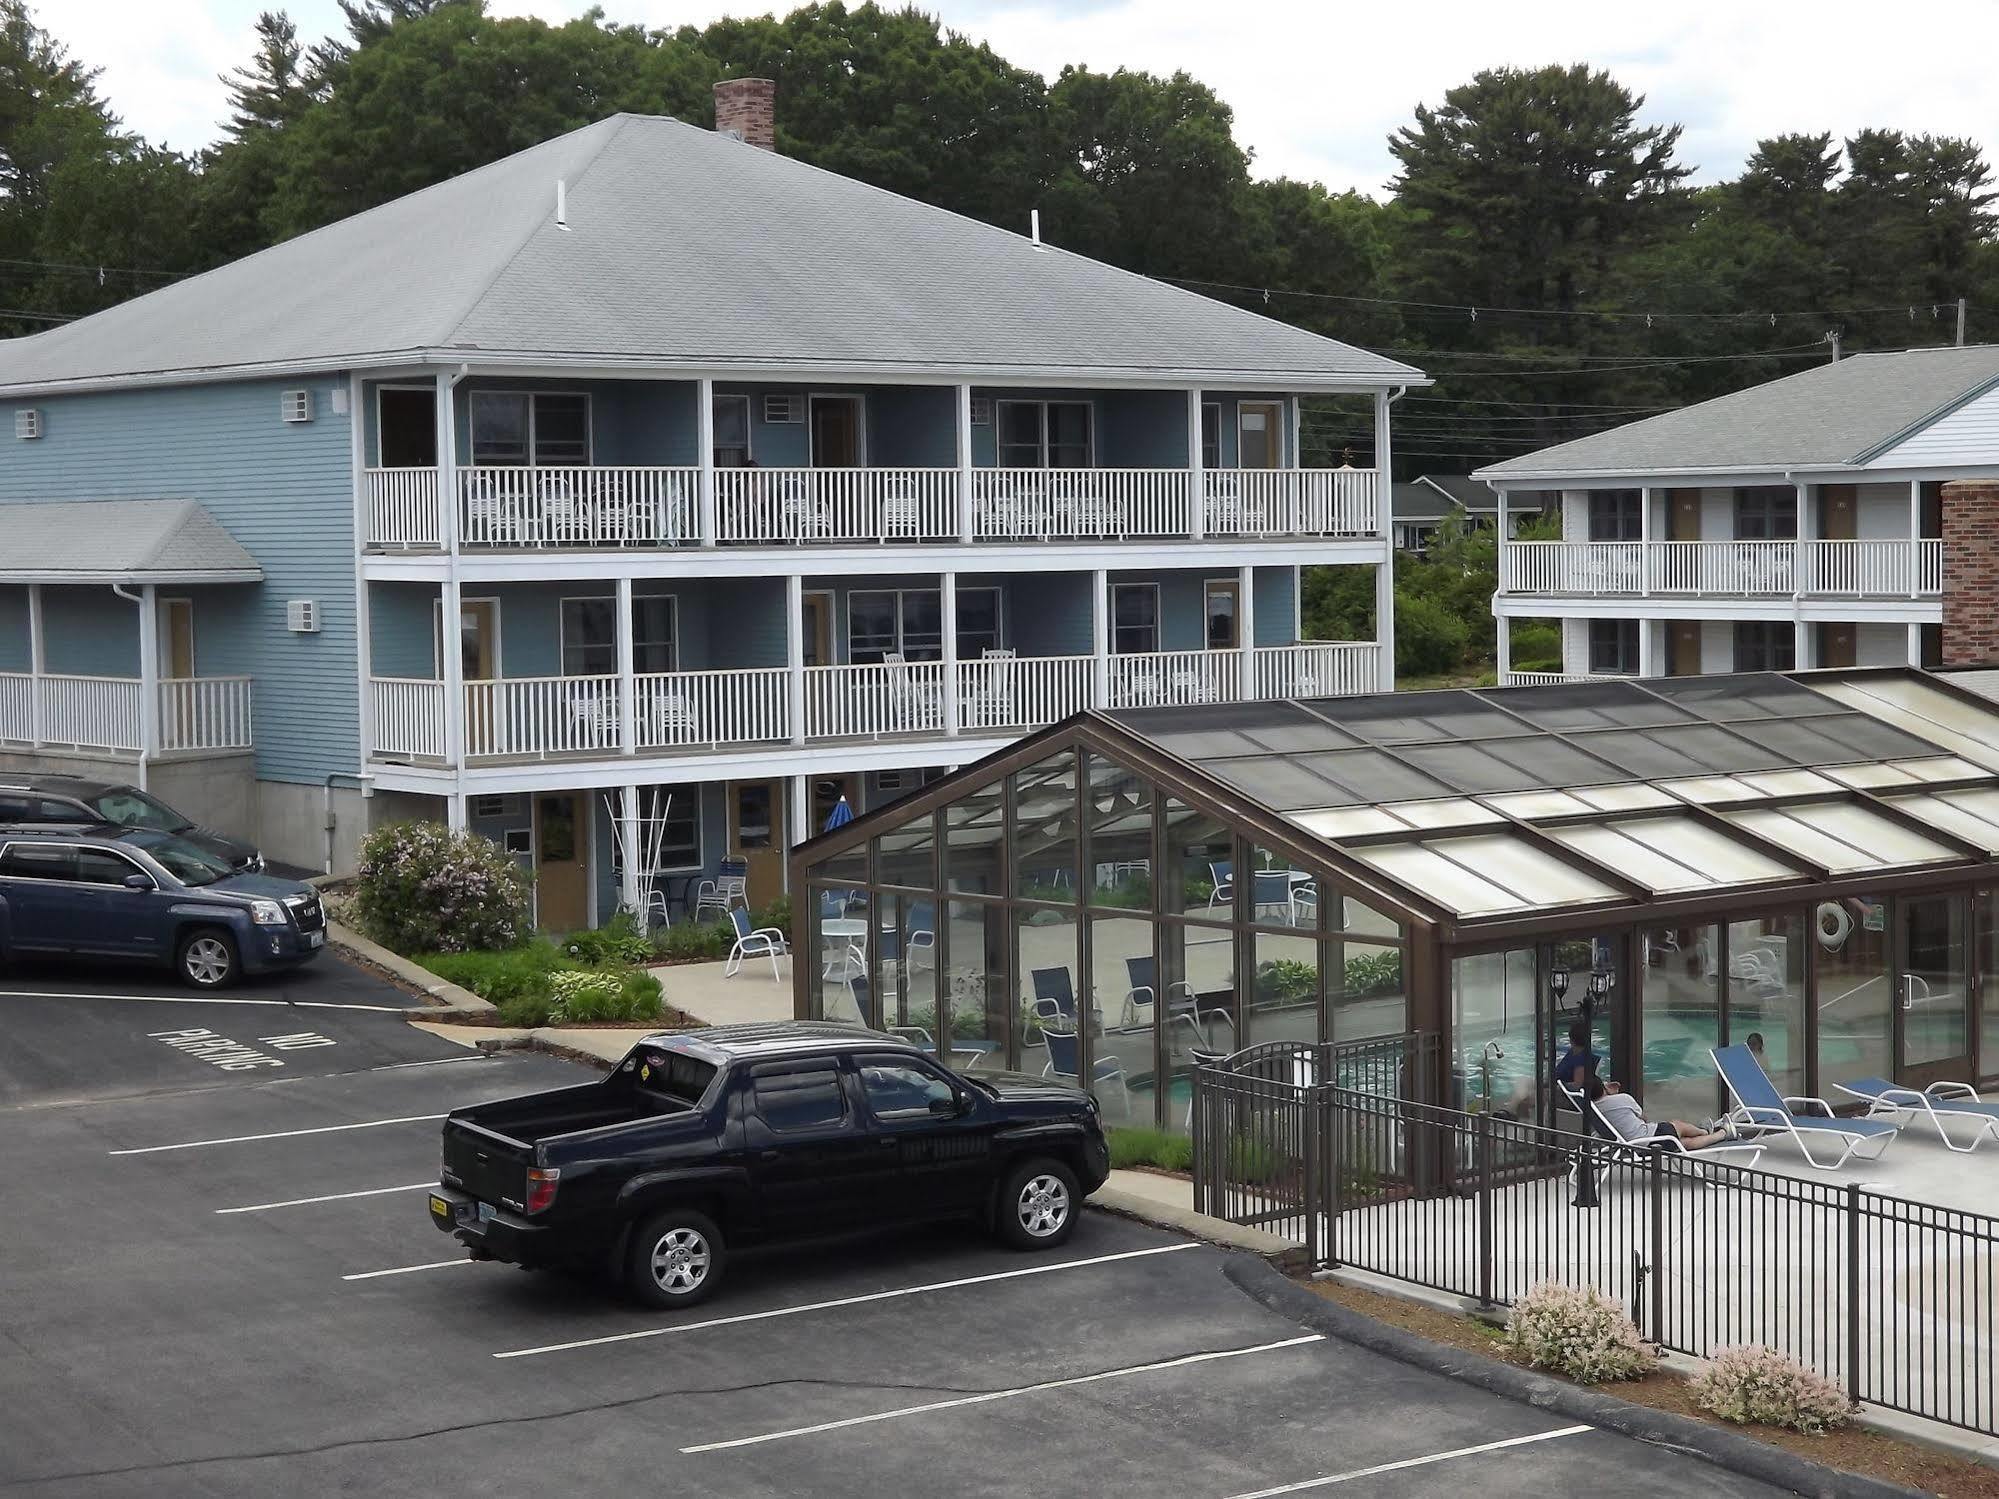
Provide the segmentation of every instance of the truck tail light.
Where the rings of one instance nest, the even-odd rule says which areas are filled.
[[[560,1169],[531,1168],[527,1174],[526,1212],[531,1215],[546,1210],[554,1201],[559,1183]]]

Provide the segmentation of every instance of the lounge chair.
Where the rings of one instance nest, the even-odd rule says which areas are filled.
[[[1596,1105],[1584,1092],[1557,1081],[1555,1085],[1559,1098],[1581,1113],[1592,1141],[1592,1150],[1600,1157],[1623,1150],[1639,1156],[1649,1153],[1679,1156],[1694,1160],[1743,1155],[1748,1158],[1736,1163],[1748,1167],[1756,1166],[1767,1147],[1760,1142],[1736,1140],[1695,1148],[1674,1135],[1651,1135],[1632,1140],[1619,1135]],[[1608,1153],[1600,1149],[1609,1146]]]
[[[1898,1132],[1899,1126],[1874,1117],[1842,1119],[1836,1116],[1830,1104],[1820,1098],[1781,1095],[1747,1045],[1738,1044],[1711,1049],[1710,1054],[1735,1104],[1727,1117],[1741,1127],[1788,1134],[1795,1140],[1808,1163],[1819,1170],[1836,1170],[1854,1157],[1866,1160],[1878,1159]],[[1831,1162],[1818,1159],[1809,1142],[1811,1137],[1841,1141],[1841,1154]],[[1803,1113],[1801,1106],[1820,1111]]]
[[[1928,1116],[1946,1145],[1954,1151],[1970,1153],[1988,1136],[1999,1140],[1999,1103],[1982,1102],[1975,1088],[1968,1083],[1947,1081],[1934,1083],[1922,1090],[1899,1086],[1877,1077],[1866,1077],[1834,1085],[1844,1092],[1870,1103],[1870,1118],[1893,1116],[1899,1126],[1909,1123],[1919,1112]],[[1946,1118],[1972,1121],[1978,1125],[1968,1144],[1956,1144],[1943,1122]]]
[[[752,929],[747,911],[740,906],[731,909],[730,914],[736,935],[725,969],[725,977],[733,977],[744,965],[747,959],[754,957],[768,957],[772,965],[774,981],[782,981],[778,958],[786,949],[785,934],[778,928]]]
[[[1047,1046],[1048,1060],[1041,1075],[1067,1080],[1078,1086],[1084,1086],[1080,1077],[1080,1043],[1076,1033],[1044,1029],[1043,1039]],[[1127,1118],[1130,1113],[1129,1093],[1122,1063],[1114,1055],[1096,1057],[1091,1066],[1090,1092],[1107,1091],[1114,1086],[1120,1104],[1120,1115]]]

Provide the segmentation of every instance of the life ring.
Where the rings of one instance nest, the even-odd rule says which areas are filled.
[[[1827,901],[1819,904],[1816,910],[1816,923],[1818,939],[1823,950],[1832,951],[1842,948],[1855,927],[1853,918],[1841,902]]]

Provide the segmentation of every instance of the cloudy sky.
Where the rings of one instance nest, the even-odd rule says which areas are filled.
[[[1239,9],[1205,0],[926,0],[926,8],[1018,63],[1049,75],[1070,61],[1100,69],[1187,70],[1216,89],[1235,108],[1238,138],[1253,150],[1258,174],[1316,178],[1333,187],[1379,191],[1392,171],[1383,141],[1413,110],[1485,66],[1588,61],[1647,96],[1646,119],[1685,125],[1682,155],[1708,179],[1733,174],[1757,138],[1782,131],[1849,132],[1867,125],[1976,137],[1999,152],[1989,84],[1999,47],[1999,4],[1992,0],[1907,0],[1888,9],[1847,0],[1676,0],[1663,6],[1541,0],[1508,6],[1469,0],[1380,5],[1348,0],[1272,0]],[[189,151],[213,139],[225,105],[218,75],[249,56],[255,13],[277,0],[39,0],[39,15],[82,57],[103,67],[103,88],[128,125],[154,140]],[[767,7],[650,0],[601,0],[611,19],[666,27]],[[335,0],[289,0],[302,34],[316,37],[338,28]],[[584,11],[587,0],[493,0],[492,10],[562,19]]]

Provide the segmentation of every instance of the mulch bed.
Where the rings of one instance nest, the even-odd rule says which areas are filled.
[[[1957,1499],[1999,1499],[1999,1469],[1944,1453],[1896,1437],[1851,1426],[1818,1436],[1763,1426],[1738,1426],[1720,1420],[1696,1405],[1684,1376],[1660,1369],[1640,1379],[1594,1387],[1616,1397],[1746,1434],[1815,1462]],[[1315,1293],[1346,1308],[1435,1341],[1525,1366],[1524,1361],[1511,1356],[1500,1330],[1478,1320],[1396,1296],[1326,1280],[1307,1280],[1300,1282]]]

